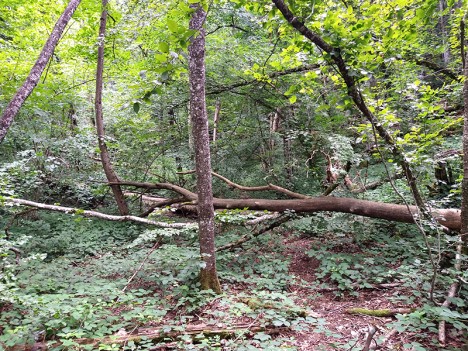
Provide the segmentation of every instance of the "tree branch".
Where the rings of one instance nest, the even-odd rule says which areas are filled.
[[[294,68],[276,72],[270,73],[265,75],[268,79],[272,79],[291,74],[314,70],[320,68],[320,65],[316,64],[312,64],[310,65],[305,65]],[[214,89],[207,92],[206,95],[214,95],[233,90],[237,88],[242,87],[260,82],[262,82],[256,79],[235,83],[227,86],[218,87]]]
[[[182,229],[191,226],[191,224],[181,223],[171,223],[159,222],[138,217],[129,215],[121,216],[110,215],[94,211],[84,210],[73,208],[34,202],[28,200],[12,198],[4,198],[5,203],[9,205],[14,205],[12,204],[27,206],[45,210],[79,215],[87,217],[97,218],[110,221],[125,222],[134,222],[143,224],[152,225],[163,228],[171,228]]]
[[[303,199],[307,199],[312,197],[294,192],[285,188],[269,183],[268,185],[260,186],[245,186],[235,183],[228,179],[214,172],[211,172],[213,176],[223,181],[231,187],[243,191],[275,191],[286,195],[292,198]],[[177,174],[185,175],[186,174],[191,174],[195,172],[192,169],[191,171],[179,172]]]
[[[414,58],[411,60],[417,64],[417,65],[425,67],[430,69],[436,72],[436,73],[440,73],[456,81],[461,82],[461,77],[460,79],[461,72],[455,72],[439,65],[431,61],[423,59]]]

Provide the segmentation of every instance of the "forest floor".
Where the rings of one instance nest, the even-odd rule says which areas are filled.
[[[12,350],[30,350],[16,346],[33,342],[31,334],[45,329],[45,338],[51,346],[66,342],[73,346],[69,350],[82,350],[80,345],[94,343],[88,350],[120,350],[123,343],[125,350],[204,350],[208,351],[295,350],[301,351],[364,350],[369,328],[376,328],[369,349],[387,350],[416,351],[466,351],[466,332],[447,323],[447,345],[441,346],[437,339],[437,324],[430,315],[430,305],[424,303],[427,292],[423,287],[430,272],[420,240],[410,233],[411,227],[389,227],[387,223],[359,222],[350,217],[322,217],[325,222],[337,224],[336,230],[316,230],[321,218],[299,220],[290,226],[264,234],[247,242],[240,247],[217,253],[218,269],[223,290],[222,295],[198,291],[199,256],[196,232],[172,234],[166,230],[143,229],[130,224],[70,219],[49,214],[11,229],[12,237],[35,233],[24,250],[29,254],[40,254],[48,259],[23,260],[16,265],[18,303],[3,304],[0,311],[0,350],[3,341]],[[407,319],[350,314],[349,308],[382,309],[416,309],[414,315]],[[247,229],[229,224],[223,227],[216,239],[219,246],[236,241]],[[106,334],[124,339],[120,346],[105,342]],[[162,245],[153,251],[154,237],[165,238]],[[442,285],[439,289],[442,299],[447,288]],[[141,337],[149,339],[146,345],[141,343]]]
[[[323,325],[319,328],[313,323],[297,328],[281,327],[271,332],[272,337],[281,340],[276,346],[263,346],[261,339],[250,343],[257,350],[301,350],[305,351],[358,350],[364,350],[366,343],[370,350],[435,350],[466,350],[466,339],[461,332],[449,328],[447,344],[443,346],[438,343],[437,333],[434,329],[421,332],[407,330],[400,333],[391,325],[395,320],[395,316],[377,317],[360,314],[351,314],[346,311],[352,308],[361,308],[371,310],[398,310],[415,309],[421,306],[418,297],[411,303],[401,303],[395,302],[399,297],[412,295],[411,287],[393,286],[381,288],[356,289],[353,293],[343,292],[336,288],[317,288],[317,271],[320,266],[319,260],[307,254],[311,246],[325,244],[318,240],[290,235],[283,238],[282,246],[284,251],[279,254],[289,259],[288,273],[294,278],[294,283],[287,284],[287,292],[292,298],[296,307]],[[192,327],[197,326],[208,329],[214,326],[226,327],[224,319],[212,319],[206,324],[207,319],[223,311],[229,313],[229,306],[221,299],[214,298],[212,302],[200,308],[191,317],[190,323]],[[249,284],[224,285],[224,293],[236,300],[236,295],[243,296],[250,289]],[[237,319],[231,320],[231,324],[254,327],[258,325],[258,318],[249,317],[244,314]],[[335,254],[340,251],[351,253],[360,248],[352,245],[339,245],[333,249]],[[176,310],[166,316],[164,324],[172,323],[185,312]],[[218,348],[206,348],[206,350],[222,350],[229,351],[237,349],[231,345],[226,345],[221,341]],[[183,349],[180,344],[169,343],[166,349],[161,344],[162,350]],[[251,307],[249,299],[239,297],[237,300],[245,303]],[[367,340],[370,328],[375,328],[375,333]],[[255,338],[255,332],[243,335],[248,338]],[[268,308],[276,308],[266,304],[262,306],[268,314]],[[161,325],[155,325],[149,330],[157,330]],[[240,346],[240,350],[251,350]],[[193,349],[187,345],[186,350]],[[268,292],[264,297],[268,300]],[[277,243],[272,246],[277,248]]]

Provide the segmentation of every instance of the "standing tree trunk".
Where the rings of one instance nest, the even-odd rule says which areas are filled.
[[[105,36],[107,17],[107,0],[102,0],[102,12],[100,20],[100,25],[98,41],[98,54],[96,78],[96,86],[95,107],[96,119],[95,121],[98,139],[98,143],[100,151],[101,160],[106,177],[109,182],[119,182],[119,179],[113,169],[106,143],[105,142],[105,133],[103,119],[102,97],[103,83],[104,50],[105,42]],[[121,215],[128,215],[129,211],[122,191],[119,185],[111,185],[111,187]]]
[[[23,104],[29,96],[37,84],[40,78],[42,73],[51,57],[60,38],[65,28],[79,4],[81,0],[70,0],[69,4],[56,23],[35,64],[31,70],[26,80],[5,109],[0,121],[0,143],[3,141],[15,117]]]
[[[200,273],[201,290],[206,290],[211,289],[220,294],[221,289],[217,274],[216,265],[214,234],[214,210],[213,203],[212,184],[208,122],[205,98],[205,30],[203,26],[206,14],[200,3],[195,5],[191,5],[197,10],[192,15],[190,22],[190,29],[200,31],[193,37],[188,49],[189,53],[189,74],[190,96],[190,115],[192,123],[192,132],[195,149],[195,158],[197,182],[198,202],[199,237],[200,249],[201,257],[204,263]]]
[[[221,108],[221,104],[219,100],[216,101],[214,116],[213,121],[213,126],[212,139],[213,143],[216,142],[217,138],[217,132],[220,115]]]
[[[460,233],[462,240],[465,254],[468,250],[468,52],[465,53],[466,42],[465,39],[465,24],[463,20],[461,23],[461,42],[463,66],[463,73],[465,78],[463,90],[464,106],[464,116],[463,141],[463,169],[462,192],[461,215],[461,228]]]

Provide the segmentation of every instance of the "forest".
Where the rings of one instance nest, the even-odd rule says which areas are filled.
[[[0,351],[87,350],[219,350],[468,351],[468,21],[468,2],[460,0],[37,0],[0,0]]]

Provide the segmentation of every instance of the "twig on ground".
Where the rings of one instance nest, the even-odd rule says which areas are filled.
[[[240,246],[246,242],[279,226],[293,218],[288,214],[284,215],[278,217],[268,225],[265,226],[251,233],[245,235],[236,241],[226,245],[217,248],[216,251],[217,252],[234,248]]]
[[[451,302],[451,299],[455,297],[458,289],[459,283],[456,279],[451,285],[447,293],[447,297],[441,306],[446,308],[450,306]],[[461,259],[463,243],[460,236],[457,246],[455,261],[454,267],[456,272],[461,272]],[[438,336],[440,344],[443,346],[446,344],[446,323],[443,319],[439,324]]]
[[[127,282],[125,286],[121,291],[123,293],[126,291],[129,285],[133,280],[135,277],[141,270],[151,254],[158,248],[162,245],[160,241],[157,241],[153,246],[144,259],[141,263],[140,265]],[[116,301],[118,301],[119,298],[118,297]]]

